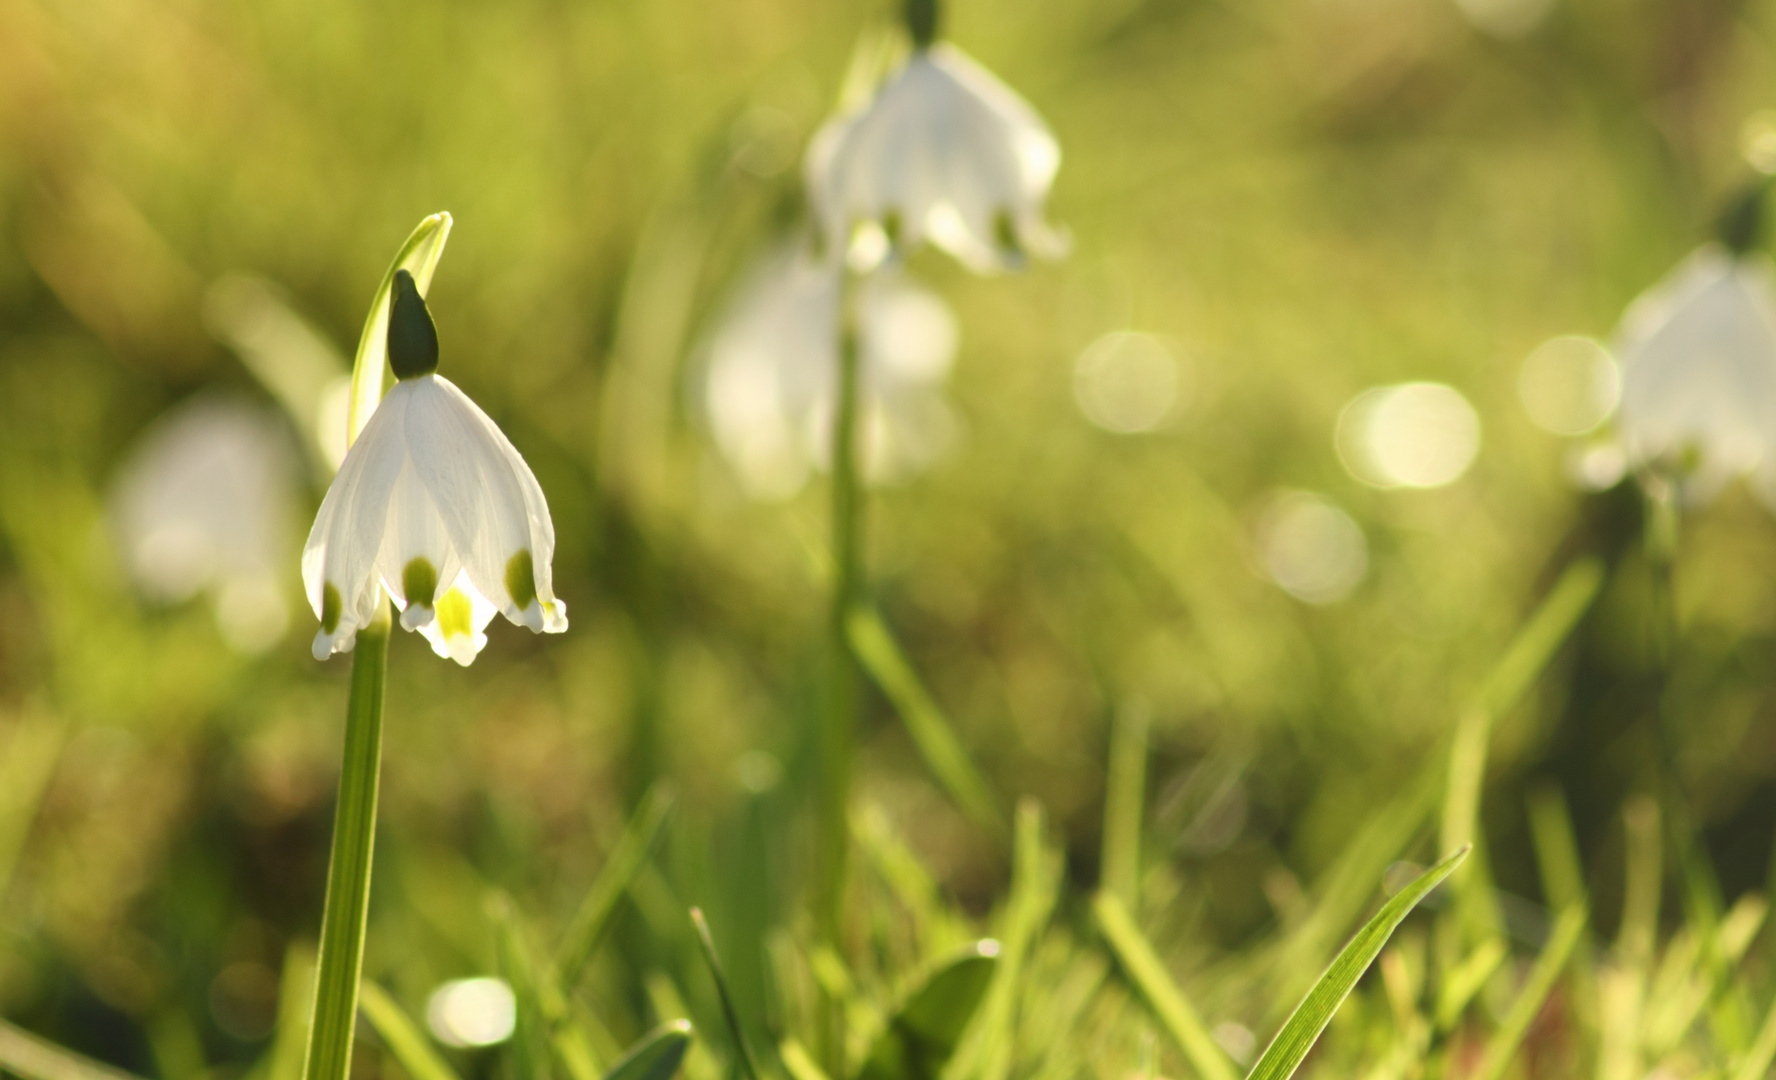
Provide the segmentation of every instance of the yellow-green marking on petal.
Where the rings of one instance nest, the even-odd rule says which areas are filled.
[[[995,216],[993,224],[995,236],[998,246],[1006,252],[1021,257],[1023,251],[1011,213],[1002,208]]]
[[[436,593],[438,581],[437,571],[425,557],[416,557],[407,563],[402,573],[402,590],[407,603],[430,606]]]
[[[435,607],[438,628],[443,638],[447,639],[457,636],[472,637],[474,633],[472,602],[462,590],[453,587],[440,598]]]
[[[321,621],[324,632],[330,635],[337,629],[342,612],[342,599],[336,586],[329,582],[324,585],[322,603]]]
[[[536,598],[536,593],[533,558],[529,549],[523,549],[511,557],[505,570],[505,583],[507,591],[515,607],[521,610],[526,609]]]

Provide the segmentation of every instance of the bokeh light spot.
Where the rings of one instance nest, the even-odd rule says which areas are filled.
[[[429,998],[426,1012],[427,1024],[435,1036],[443,1043],[457,1047],[489,1046],[502,1042],[510,1037],[515,1027],[516,1005],[512,989],[502,980],[490,977],[478,977],[445,982]]]
[[[1336,446],[1342,462],[1353,476],[1376,487],[1434,488],[1451,483],[1465,473],[1480,448],[1480,426],[1478,416],[1462,394],[1445,384],[1421,382],[1375,388],[1356,397],[1342,412],[1337,423]]]
[[[1572,436],[1588,433],[1609,418],[1620,400],[1621,380],[1617,362],[1599,342],[1583,336],[1558,336],[1538,346],[1525,360],[1519,374],[1519,394],[1526,411],[1537,425],[1554,434]]]
[[[1100,428],[1120,434],[1132,434],[1150,431],[1160,426],[1177,404],[1181,381],[1179,363],[1161,339],[1148,333],[1120,331],[1102,335],[1079,356],[1075,368],[1074,388],[1076,401],[1085,417]]]
[[[1258,530],[1259,552],[1264,570],[1280,587],[1305,603],[1329,604],[1347,597],[1366,575],[1368,564],[1366,540],[1360,528],[1342,509],[1321,496],[1306,492],[1290,492],[1278,497],[1261,518]]]

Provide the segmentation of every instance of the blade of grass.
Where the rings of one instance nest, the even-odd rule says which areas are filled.
[[[1565,797],[1559,788],[1550,784],[1531,789],[1527,804],[1531,834],[1548,908],[1562,912],[1572,907],[1588,908],[1589,900],[1584,871]],[[1572,991],[1573,1009],[1580,1027],[1591,1036],[1580,1045],[1595,1045],[1599,1021],[1599,989],[1596,976],[1594,936],[1589,921],[1581,930],[1573,951],[1573,962],[1566,968]]]
[[[1438,989],[1435,1025],[1440,1032],[1452,1031],[1471,1001],[1507,957],[1508,950],[1502,939],[1494,937],[1485,942],[1444,978]]]
[[[991,939],[973,943],[963,953],[944,962],[907,995],[872,1044],[858,1073],[859,1080],[932,1080],[942,1072],[955,1053],[989,988],[998,964],[999,944]]]
[[[546,1080],[548,1075],[547,1058],[543,1045],[547,1022],[540,997],[534,955],[513,903],[507,894],[496,891],[487,898],[487,909],[496,932],[497,952],[501,974],[511,986],[516,1002],[516,1024],[510,1043],[512,1054],[512,1073],[516,1080]]]
[[[1140,849],[1148,754],[1148,714],[1145,706],[1131,702],[1116,710],[1112,726],[1105,799],[1100,878],[1100,889],[1116,897],[1131,915],[1138,915],[1140,907]]]
[[[1464,846],[1424,873],[1384,904],[1381,909],[1346,945],[1282,1027],[1248,1075],[1248,1080],[1285,1080],[1293,1074],[1356,983],[1406,916],[1466,858],[1469,849]]]
[[[604,1080],[669,1080],[676,1074],[692,1043],[693,1029],[689,1020],[679,1019],[664,1023],[647,1034],[625,1053],[606,1075]]]
[[[961,808],[983,829],[995,837],[1005,837],[1010,830],[987,782],[966,751],[946,713],[934,701],[874,607],[854,606],[847,619],[847,636],[857,660],[892,703],[928,766]]]
[[[1196,1010],[1173,981],[1163,965],[1118,898],[1106,892],[1099,892],[1092,902],[1099,926],[1125,972],[1199,1075],[1206,1080],[1238,1080],[1238,1075],[1229,1058],[1215,1041]]]
[[[820,1068],[806,1048],[792,1037],[785,1037],[780,1044],[779,1053],[785,1068],[792,1080],[830,1080],[825,1071]]]
[[[1011,892],[1006,909],[999,968],[970,1045],[957,1055],[959,1060],[952,1076],[978,1076],[979,1080],[1004,1080],[1009,1075],[1016,1046],[1015,1014],[1030,951],[1050,919],[1059,894],[1061,859],[1044,845],[1046,825],[1043,809],[1033,798],[1020,801],[1016,819]]]
[[[1553,657],[1598,594],[1604,577],[1602,564],[1594,558],[1580,558],[1569,565],[1532,616],[1518,632],[1470,706],[1462,712],[1451,747],[1439,844],[1440,850],[1453,850],[1464,844],[1478,844],[1477,823],[1490,740],[1498,718],[1511,709]],[[1470,934],[1483,938],[1498,935],[1499,922],[1482,851],[1477,853],[1463,882],[1454,888],[1460,898],[1461,922]]]
[[[67,724],[59,717],[30,709],[13,727],[0,760],[0,898],[4,897],[43,795],[53,775],[67,737]]]
[[[1773,1002],[1751,1046],[1739,1060],[1730,1075],[1730,1080],[1765,1080],[1776,1061],[1776,1002]]]
[[[360,990],[360,1008],[382,1041],[412,1080],[459,1080],[457,1075],[433,1048],[408,1015],[391,996],[372,980],[363,980]]]
[[[1649,797],[1639,796],[1629,802],[1623,813],[1627,836],[1626,878],[1622,916],[1615,950],[1618,966],[1607,969],[1601,987],[1601,1042],[1599,1052],[1598,1080],[1630,1080],[1640,1076],[1645,996],[1652,963],[1662,881],[1659,808]]]
[[[748,1040],[743,1029],[705,919],[700,909],[693,906],[689,912],[702,952],[715,983],[725,1021],[735,1042],[737,1054],[748,1080],[760,1080],[760,1074]]]
[[[1585,933],[1588,916],[1583,906],[1571,905],[1564,909],[1552,930],[1549,940],[1498,1028],[1489,1040],[1472,1080],[1502,1080],[1519,1047]]]
[[[142,1080],[134,1075],[93,1060],[31,1034],[5,1021],[0,1019],[0,1067],[26,1080]]]
[[[314,948],[308,942],[293,942],[286,950],[280,981],[276,1027],[268,1062],[267,1080],[298,1080],[301,1075],[310,1019],[307,1006],[313,995],[316,963]]]
[[[554,981],[565,994],[577,985],[587,963],[610,924],[618,905],[655,846],[671,809],[673,796],[669,788],[656,783],[644,796],[640,806],[594,881],[564,934],[553,961]]]

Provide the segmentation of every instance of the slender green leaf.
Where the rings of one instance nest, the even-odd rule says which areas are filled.
[[[780,1057],[792,1080],[830,1080],[825,1071],[820,1068],[806,1048],[792,1037],[786,1037],[779,1046]]]
[[[1442,984],[1438,989],[1435,1025],[1438,1030],[1446,1032],[1452,1030],[1471,1001],[1507,957],[1509,951],[1501,938],[1491,938],[1478,947],[1442,980]]]
[[[516,1001],[517,1022],[511,1041],[513,1073],[516,1080],[547,1080],[548,1060],[543,1045],[547,1022],[534,956],[524,927],[509,896],[502,892],[496,892],[487,899],[488,911],[496,929],[501,973],[511,985]]]
[[[1280,1030],[1248,1075],[1248,1080],[1284,1080],[1291,1077],[1348,994],[1407,915],[1466,858],[1469,848],[1463,847],[1427,871],[1385,903],[1380,910],[1343,949]]]
[[[1140,851],[1148,753],[1148,716],[1144,705],[1126,705],[1116,711],[1112,727],[1104,813],[1100,888],[1117,898],[1130,913],[1139,912],[1140,870]]]
[[[1501,1080],[1531,1025],[1542,1008],[1585,930],[1588,915],[1582,906],[1574,905],[1566,908],[1557,921],[1548,942],[1502,1022],[1487,1044],[1474,1080]]]
[[[661,834],[674,800],[670,790],[663,785],[656,784],[645,794],[638,809],[589,890],[565,932],[554,959],[554,981],[565,994],[577,985],[587,963],[610,924],[619,902],[635,879]]]
[[[676,1074],[692,1043],[693,1029],[689,1020],[677,1019],[657,1027],[632,1046],[605,1076],[605,1080],[668,1080]]]
[[[304,1071],[307,1080],[345,1080],[349,1072],[368,907],[379,778],[384,694],[390,621],[386,599],[371,622],[359,631],[353,654],[344,750],[335,817],[315,990],[315,1004]]]
[[[690,912],[700,946],[715,983],[724,1017],[735,1043],[740,1062],[749,1080],[760,1080],[760,1074],[754,1056],[738,1015],[705,918],[699,908],[693,907]]]
[[[847,637],[858,662],[889,698],[928,765],[956,802],[978,825],[1003,838],[1008,832],[1006,820],[988,784],[968,754],[948,717],[932,698],[876,610],[866,605],[852,608],[846,623]]]
[[[987,940],[975,943],[962,954],[942,964],[905,998],[873,1043],[859,1071],[860,1080],[935,1080],[960,1043],[969,1023],[985,997],[998,964],[999,943]]]
[[[286,951],[280,982],[277,1014],[272,1047],[268,1057],[266,1080],[297,1080],[301,1077],[311,1017],[307,1006],[313,1000],[316,963],[315,948],[307,941],[291,942]]]
[[[41,798],[53,775],[67,737],[67,724],[61,717],[30,710],[14,725],[0,752],[0,898],[4,897],[18,858],[36,815]]]
[[[382,1041],[413,1080],[458,1080],[457,1075],[435,1050],[407,1014],[391,996],[372,980],[363,980],[360,989],[360,1007]]]
[[[42,1039],[0,1019],[0,1068],[26,1080],[141,1080],[134,1075],[101,1063]]]
[[[1094,899],[1094,908],[1100,928],[1124,970],[1200,1076],[1207,1080],[1237,1080],[1237,1074],[1229,1058],[1215,1041],[1198,1013],[1171,978],[1163,965],[1118,898],[1101,891]]]
[[[348,443],[354,440],[380,400],[389,373],[386,354],[386,340],[393,279],[397,270],[406,269],[414,278],[416,287],[422,296],[426,294],[454,221],[449,213],[441,212],[423,219],[405,241],[382,279],[374,296],[354,358],[348,419]]]

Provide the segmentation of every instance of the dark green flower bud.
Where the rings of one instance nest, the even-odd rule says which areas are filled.
[[[426,305],[411,274],[406,269],[398,269],[394,277],[387,338],[387,349],[390,366],[398,378],[405,379],[431,374],[438,367],[439,345],[436,330]]]
[[[1717,235],[1720,241],[1736,255],[1744,255],[1759,243],[1764,225],[1764,204],[1768,195],[1772,177],[1759,176],[1746,185],[1728,204],[1717,224]]]
[[[916,48],[925,48],[933,44],[938,35],[940,17],[939,0],[906,0],[904,15],[905,24]]]

